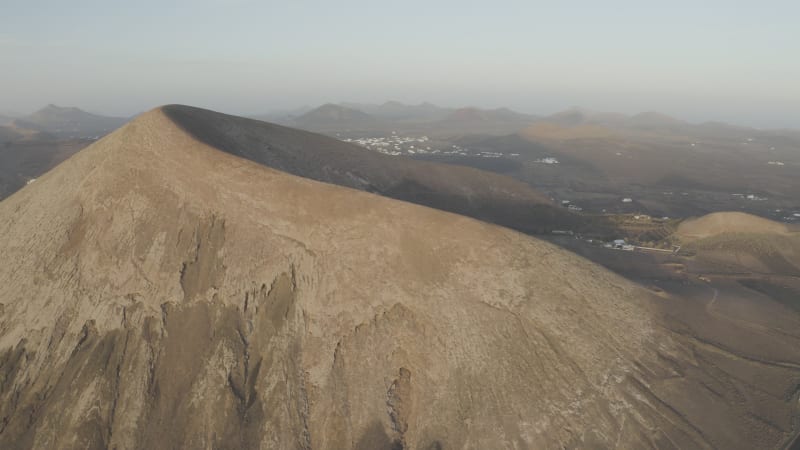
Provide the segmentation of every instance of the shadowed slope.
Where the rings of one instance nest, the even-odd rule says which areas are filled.
[[[799,351],[776,340],[770,354],[754,356],[699,341],[657,312],[665,301],[576,256],[513,231],[454,215],[286,174],[219,151],[184,131],[166,110],[153,110],[83,151],[0,204],[0,253],[10,262],[0,268],[0,448],[561,448],[565,447],[776,448],[795,430]]]
[[[548,199],[525,184],[504,176],[465,167],[431,163],[383,155],[354,145],[321,135],[267,123],[180,105],[170,105],[162,109],[172,120],[198,139],[214,147],[282,171],[303,177],[354,188],[473,217],[529,233],[543,232],[555,229],[576,228],[583,222],[581,218],[553,206]]]
[[[27,183],[59,164],[80,150],[88,146],[91,142],[84,140],[22,140],[0,146],[0,201],[21,188]]]

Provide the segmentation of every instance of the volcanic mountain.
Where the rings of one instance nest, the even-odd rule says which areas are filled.
[[[537,233],[554,229],[580,229],[583,220],[578,216],[555,207],[544,195],[513,179],[488,172],[387,156],[335,139],[299,130],[194,108],[171,106],[164,109],[175,121],[195,135],[228,152],[280,170],[309,178],[350,187],[475,217],[529,233]],[[37,177],[85,146],[88,142],[33,139],[0,148],[0,200],[18,189],[28,180]],[[21,139],[22,134],[9,132],[9,138]],[[38,137],[44,133],[34,132]]]
[[[800,227],[778,222],[741,212],[722,212],[709,214],[698,218],[686,220],[680,224],[677,233],[683,240],[689,241],[717,236],[728,233],[748,233],[759,234],[788,235],[800,233]]]
[[[291,125],[303,129],[320,132],[345,131],[350,131],[355,130],[359,131],[372,130],[380,125],[380,121],[374,117],[359,110],[340,105],[328,104],[323,105],[295,118],[291,121]]]
[[[387,101],[381,104],[342,103],[341,106],[359,110],[382,120],[393,121],[398,124],[407,123],[421,123],[434,121],[444,119],[453,109],[440,107],[428,102],[421,103],[416,105],[410,105],[395,101]]]
[[[199,125],[220,116],[184,107],[165,107],[146,113],[84,150],[0,203],[0,410],[0,448],[214,448],[385,449],[614,447],[623,448],[777,448],[797,432],[797,388],[800,383],[800,347],[789,332],[743,349],[693,335],[694,330],[662,313],[674,300],[653,294],[575,255],[517,232],[453,214],[292,175],[233,155],[229,144],[249,137],[227,120],[214,129]],[[176,118],[181,112],[193,117],[194,128]],[[311,140],[294,143],[294,149],[315,143]]]
[[[395,101],[388,101],[378,106],[374,111],[366,111],[381,118],[394,120],[415,121],[430,121],[445,118],[450,109],[439,107],[430,103],[426,102],[416,105],[408,105]]]
[[[535,121],[538,117],[517,112],[506,108],[484,109],[469,107],[455,109],[439,107],[428,102],[417,105],[406,105],[396,101],[389,101],[379,105],[353,103],[325,104],[298,117],[286,118],[279,123],[311,131],[327,133],[341,133],[384,134],[393,131],[406,134],[440,136],[459,136],[465,134],[480,134],[499,135],[511,133],[524,129]]]
[[[47,132],[62,138],[101,136],[107,134],[129,120],[125,118],[111,117],[93,114],[74,107],[62,107],[51,104],[32,114],[15,120],[14,123],[23,128],[28,128]]]
[[[676,235],[685,245],[685,250],[696,254],[701,263],[714,265],[721,272],[749,272],[800,277],[800,227],[773,221],[741,212],[714,213],[698,218],[685,221],[678,227]]]
[[[431,127],[432,131],[440,130],[444,133],[453,135],[464,134],[477,134],[500,135],[513,133],[526,128],[536,121],[538,117],[516,112],[506,108],[492,109],[482,109],[471,107],[465,107],[453,111],[445,118],[432,124]]]

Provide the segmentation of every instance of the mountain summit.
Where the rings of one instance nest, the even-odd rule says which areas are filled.
[[[51,104],[29,115],[15,120],[14,123],[23,128],[28,128],[47,132],[60,137],[80,137],[101,136],[110,132],[124,124],[129,119],[104,116],[93,114],[74,107],[62,107]]]
[[[372,128],[379,124],[379,121],[374,117],[359,110],[339,105],[329,103],[314,109],[294,119],[291,124],[301,128],[316,131],[340,131],[349,129],[356,130],[367,130]]]
[[[513,231],[460,216],[292,175],[231,154],[225,143],[249,137],[236,128],[191,128],[175,119],[176,111],[213,118],[210,112],[173,106],[149,112],[77,154],[0,204],[0,375],[0,448],[215,448],[382,449],[619,447],[624,448],[774,448],[794,430],[797,348],[779,348],[783,361],[765,354],[756,359],[701,341],[660,311],[663,299],[568,252]]]

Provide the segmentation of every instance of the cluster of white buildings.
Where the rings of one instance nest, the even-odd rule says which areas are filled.
[[[406,137],[397,135],[393,133],[391,136],[384,137],[359,138],[355,139],[347,138],[343,141],[354,143],[380,153],[395,156],[399,155],[414,154],[440,153],[440,150],[431,148],[429,144],[429,139],[427,136],[413,137]]]
[[[476,154],[476,156],[484,157],[489,158],[498,158],[504,156],[504,154],[499,152],[495,152],[481,151]]]
[[[768,161],[768,163],[766,164],[771,165],[784,166],[785,164],[784,162],[780,161]]]
[[[769,200],[765,197],[761,197],[757,195],[753,194],[746,194],[748,195],[737,193],[733,193],[735,194],[730,194],[734,197],[736,197],[752,201],[764,201]]]
[[[628,251],[633,251],[635,248],[635,246],[627,243],[624,239],[617,239],[612,242],[604,244],[604,247],[609,248]]]
[[[800,218],[800,212],[795,212],[782,217],[782,220],[786,222],[792,222],[790,223],[797,222]],[[780,209],[776,209],[775,211],[776,213],[780,213],[783,211]]]
[[[409,136],[401,136],[393,132],[390,136],[384,137],[352,138],[346,138],[342,141],[353,143],[377,152],[392,156],[407,155],[429,154],[463,156],[474,156],[486,158],[498,158],[506,156],[515,157],[521,156],[517,153],[504,154],[500,152],[488,151],[474,151],[455,144],[448,144],[445,146],[437,146],[426,136],[413,137]],[[554,162],[545,162],[549,164],[558,163],[554,158],[545,158]]]
[[[535,163],[550,164],[559,164],[559,162],[556,158],[550,157],[546,157],[544,158],[538,159],[534,161]]]
[[[569,200],[562,200],[561,203],[562,207],[564,207],[568,208],[568,210],[579,212],[583,210],[583,208],[571,203],[571,201]]]

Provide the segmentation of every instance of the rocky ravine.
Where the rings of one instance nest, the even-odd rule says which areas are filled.
[[[753,358],[692,338],[684,326],[658,312],[673,299],[659,298],[591,263],[536,239],[463,217],[293,176],[232,156],[199,141],[158,109],[147,113],[83,151],[0,204],[0,448],[207,448],[394,449],[615,447],[620,448],[771,448],[787,441],[797,428],[798,347],[776,348],[780,358]]]

